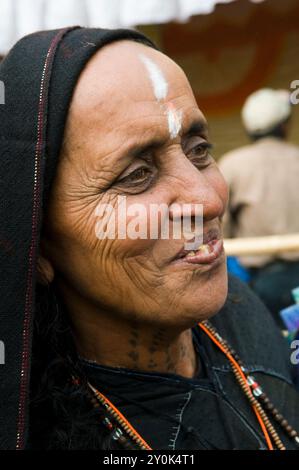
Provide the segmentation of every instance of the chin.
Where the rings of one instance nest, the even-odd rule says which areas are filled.
[[[213,273],[204,272],[204,276],[202,272],[194,273],[193,279],[186,289],[184,294],[181,298],[175,315],[177,324],[180,324],[186,328],[189,328],[201,321],[209,319],[218,313],[226,302],[228,290],[228,278],[227,274],[226,263],[222,263],[224,264],[216,270],[218,271]]]

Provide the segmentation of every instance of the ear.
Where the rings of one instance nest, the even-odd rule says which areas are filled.
[[[47,285],[51,283],[53,281],[54,277],[54,269],[50,261],[46,258],[43,255],[39,254],[37,264],[37,279],[40,284]]]

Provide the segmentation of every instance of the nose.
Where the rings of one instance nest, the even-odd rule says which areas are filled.
[[[220,171],[214,163],[213,168],[207,169],[202,171],[195,167],[190,161],[185,158],[183,163],[177,167],[176,172],[175,182],[172,186],[172,192],[173,198],[170,207],[169,215],[172,220],[179,216],[192,216],[194,219],[198,214],[198,204],[202,205],[202,211],[203,223],[217,218],[222,218],[224,214],[228,199],[228,189],[225,181]],[[177,206],[181,207],[181,211],[177,211]]]

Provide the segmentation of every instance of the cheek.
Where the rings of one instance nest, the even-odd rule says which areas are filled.
[[[207,176],[208,179],[211,185],[214,189],[223,203],[224,209],[226,206],[228,201],[229,191],[228,186],[222,174],[217,166],[215,165],[209,172]]]
[[[165,208],[168,208],[169,202],[165,193],[161,190],[156,189],[137,196],[123,198],[123,202],[121,210],[116,213],[116,222],[115,226],[117,235],[121,232],[123,236],[116,239],[117,244],[128,257],[141,254],[152,248],[156,241],[160,239],[161,232],[162,218],[166,216]]]

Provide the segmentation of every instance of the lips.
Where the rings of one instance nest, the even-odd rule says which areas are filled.
[[[208,264],[212,263],[220,257],[223,252],[223,241],[220,237],[220,231],[217,229],[211,229],[203,234],[203,243],[196,251],[194,250],[190,251],[183,248],[179,251],[173,260],[174,262],[194,264]]]

